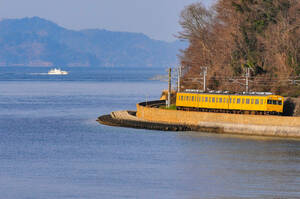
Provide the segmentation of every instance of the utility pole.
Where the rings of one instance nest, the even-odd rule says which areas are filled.
[[[207,67],[203,67],[203,91],[206,92],[206,81],[207,71]]]
[[[178,84],[177,92],[180,92],[180,88],[181,84],[180,86],[181,81],[180,83],[181,79],[181,74],[182,70],[181,72],[181,66],[179,66],[178,69],[178,81],[177,86]]]
[[[172,69],[170,67],[169,69],[169,73],[168,88],[168,94],[167,107],[169,108],[171,104],[171,73]]]
[[[249,91],[249,78],[250,74],[250,70],[247,66],[246,73],[246,93],[250,92]]]

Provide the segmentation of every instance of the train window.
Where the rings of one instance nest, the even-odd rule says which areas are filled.
[[[263,99],[261,99],[260,102],[260,104],[263,104]]]
[[[272,100],[268,100],[267,102],[268,104],[272,104]]]
[[[224,98],[224,103],[227,103],[228,103],[228,99],[227,98],[227,102],[226,102],[226,98]]]
[[[241,99],[239,97],[237,100],[237,104],[240,104],[241,103]]]
[[[207,98],[206,96],[205,101],[208,102],[208,97]]]
[[[259,104],[259,99],[256,99],[255,102],[255,104]]]
[[[212,100],[213,103],[215,103],[215,97],[213,97]]]
[[[278,105],[282,105],[282,101],[278,101]]]
[[[209,97],[209,102],[211,102],[211,97]]]
[[[222,98],[219,98],[219,102],[222,103]]]
[[[232,101],[232,100],[231,97],[229,102],[231,105]]]
[[[246,103],[245,102],[245,99],[242,99],[242,104]]]
[[[250,104],[250,99],[246,99],[246,104]]]
[[[216,103],[218,103],[219,98],[216,98]]]
[[[277,101],[275,100],[273,100],[272,103],[273,105],[277,105]]]
[[[254,102],[254,99],[251,99],[251,104],[255,103]]]
[[[192,96],[192,100],[190,101],[194,101],[194,96]]]

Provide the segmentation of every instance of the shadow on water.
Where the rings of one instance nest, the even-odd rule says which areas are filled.
[[[243,141],[241,140],[250,141],[255,141],[259,142],[263,141],[267,141],[271,142],[276,141],[292,141],[299,142],[300,144],[300,138],[285,138],[281,137],[263,136],[247,135],[229,134],[208,133],[206,132],[181,132],[183,133],[179,133],[179,136],[195,138],[196,139],[200,139],[202,138],[207,139],[205,138],[212,139],[225,139],[223,140],[229,139],[233,139],[237,141]]]

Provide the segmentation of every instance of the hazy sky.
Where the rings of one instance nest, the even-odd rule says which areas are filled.
[[[0,0],[0,18],[17,18],[37,16],[53,21],[64,27],[71,29],[80,29],[93,28],[106,29],[116,31],[141,32],[155,39],[166,40],[170,41],[174,40],[173,35],[177,33],[180,29],[178,22],[180,13],[185,6],[200,0]],[[201,0],[206,5],[210,5],[213,0]]]

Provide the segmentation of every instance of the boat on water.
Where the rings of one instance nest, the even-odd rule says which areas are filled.
[[[66,71],[64,71],[60,69],[55,68],[53,69],[52,69],[49,71],[48,72],[49,75],[66,75],[69,73]]]

